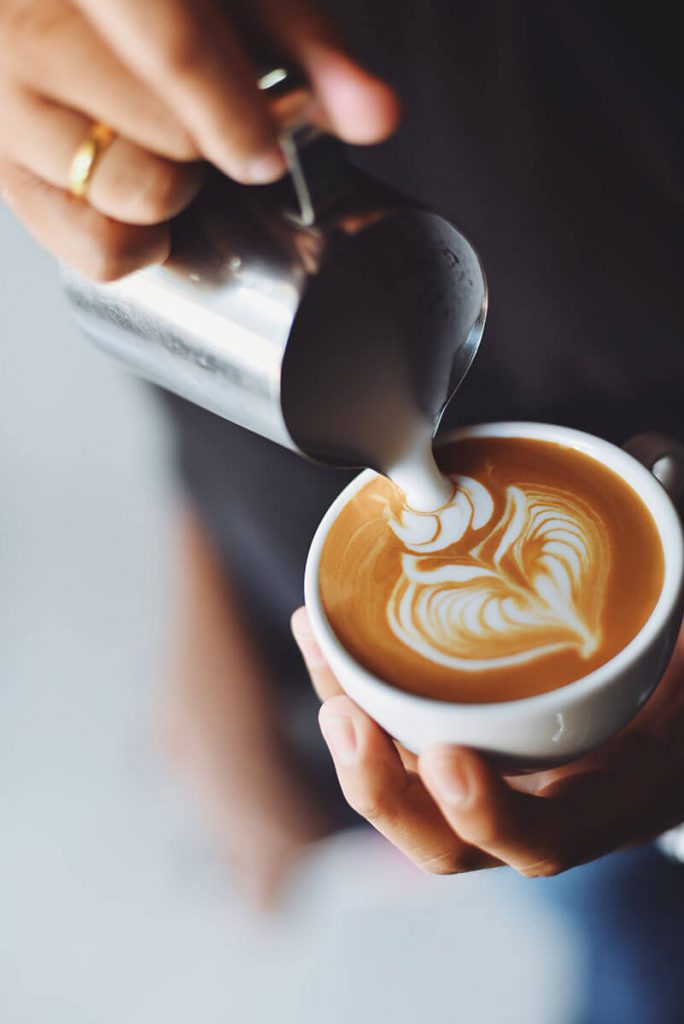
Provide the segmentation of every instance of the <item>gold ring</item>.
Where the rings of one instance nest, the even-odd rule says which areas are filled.
[[[99,159],[114,139],[115,133],[108,125],[102,122],[94,122],[86,138],[79,145],[75,152],[70,165],[68,175],[68,188],[73,196],[80,198],[86,195],[95,169]]]

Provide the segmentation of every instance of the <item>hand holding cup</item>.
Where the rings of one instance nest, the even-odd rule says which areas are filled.
[[[682,688],[682,641],[655,695],[642,707],[660,678],[672,652],[681,617],[682,545],[680,524],[665,490],[636,461],[603,441],[562,428],[504,424],[506,436],[535,436],[572,447],[599,461],[631,486],[653,517],[664,553],[663,585],[644,625],[619,653],[584,677],[556,689],[515,700],[477,705],[427,699],[391,686],[367,671],[320,627],[325,618],[314,582],[326,526],[313,546],[306,580],[310,620],[302,609],[292,622],[316,687],[326,702],[321,711],[321,727],[333,754],[341,784],[349,802],[422,866],[435,871],[455,871],[507,862],[525,875],[552,874],[622,846],[655,835],[684,818],[684,802],[672,780],[681,778],[684,723]],[[645,447],[638,454],[651,464],[665,456],[676,461],[682,450],[673,442],[647,460]],[[474,429],[500,435],[502,425]],[[334,669],[348,695],[342,694]],[[507,774],[526,769],[528,774]]]

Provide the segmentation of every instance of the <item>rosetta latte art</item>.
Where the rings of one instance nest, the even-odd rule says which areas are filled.
[[[584,659],[590,658],[602,644],[601,622],[610,560],[609,537],[601,520],[584,501],[558,488],[538,485],[508,485],[499,497],[471,477],[453,476],[456,489],[452,502],[434,514],[419,513],[405,507],[397,517],[386,508],[387,521],[405,549],[401,557],[402,573],[392,591],[387,608],[388,623],[395,636],[421,656],[443,666],[474,671],[520,665],[563,650],[573,650]]]

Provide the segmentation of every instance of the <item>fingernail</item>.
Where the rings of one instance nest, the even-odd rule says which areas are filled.
[[[350,717],[338,715],[327,717],[321,721],[321,731],[335,760],[343,764],[351,764],[356,760],[357,743],[355,729]]]
[[[452,804],[464,803],[468,799],[469,785],[467,775],[462,766],[454,759],[447,757],[442,757],[434,764],[430,773],[434,789],[445,802]]]
[[[253,184],[266,184],[275,181],[285,173],[286,167],[284,158],[280,150],[276,149],[254,158],[247,163],[246,176]]]

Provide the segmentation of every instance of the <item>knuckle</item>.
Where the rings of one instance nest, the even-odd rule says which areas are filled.
[[[461,873],[470,869],[464,863],[462,854],[462,850],[448,849],[419,858],[417,862],[419,868],[427,873],[437,875],[452,875]]]
[[[191,162],[201,159],[201,153],[196,143],[189,132],[179,127],[172,132],[168,133],[169,154],[176,160],[182,162]]]
[[[12,47],[8,55],[27,45],[33,48],[36,42],[52,33],[56,26],[64,19],[64,6],[41,0],[11,0],[13,1],[0,4],[0,36],[5,43],[11,43]]]
[[[356,796],[349,801],[350,805],[354,811],[370,822],[376,822],[385,816],[385,810],[381,802],[375,799],[370,795],[365,794],[360,796]]]
[[[91,227],[84,250],[80,268],[84,274],[93,280],[104,283],[116,280],[130,271],[135,261],[135,230],[102,217]]]
[[[148,91],[141,92],[136,91],[125,95],[121,93],[120,98],[122,123],[127,123],[135,127],[130,136],[138,145],[172,160],[187,162],[201,159],[201,154],[191,132],[176,113],[169,109],[167,104],[159,101],[157,97]]]
[[[478,816],[476,834],[467,836],[469,840],[475,842],[484,848],[490,848],[500,844],[502,830],[499,822],[491,814],[482,814]]]
[[[519,873],[525,877],[530,878],[547,878],[554,877],[561,874],[575,866],[578,862],[575,858],[563,851],[557,851],[552,854],[531,862],[518,869]]]
[[[138,180],[135,198],[142,219],[151,223],[163,222],[182,208],[184,198],[188,195],[189,175],[188,169],[160,159],[151,159],[145,172]]]
[[[466,873],[481,869],[487,863],[481,851],[476,847],[467,845],[457,839],[452,846],[448,846],[435,853],[427,853],[417,859],[418,866],[424,871],[431,874],[450,875]]]
[[[79,268],[84,275],[93,281],[100,283],[109,283],[117,280],[125,275],[125,271],[121,262],[113,252],[98,244],[94,244],[80,262]]]
[[[148,152],[144,152],[116,140],[94,178],[89,196],[92,205],[102,213],[128,224],[147,226],[162,224],[181,211],[193,198],[203,178],[203,171],[200,165],[179,164]]]
[[[485,849],[499,847],[512,830],[512,824],[508,816],[495,807],[491,806],[483,795],[475,794],[468,804],[467,813],[468,819],[467,830],[464,834],[466,842]]]
[[[387,798],[381,787],[373,784],[368,784],[362,789],[352,794],[347,799],[353,810],[371,823],[381,820],[386,822],[393,817]]]
[[[202,59],[203,49],[203,41],[194,21],[191,17],[182,17],[178,13],[165,28],[162,38],[158,40],[158,53],[165,69],[176,75],[182,75],[193,72]]]

